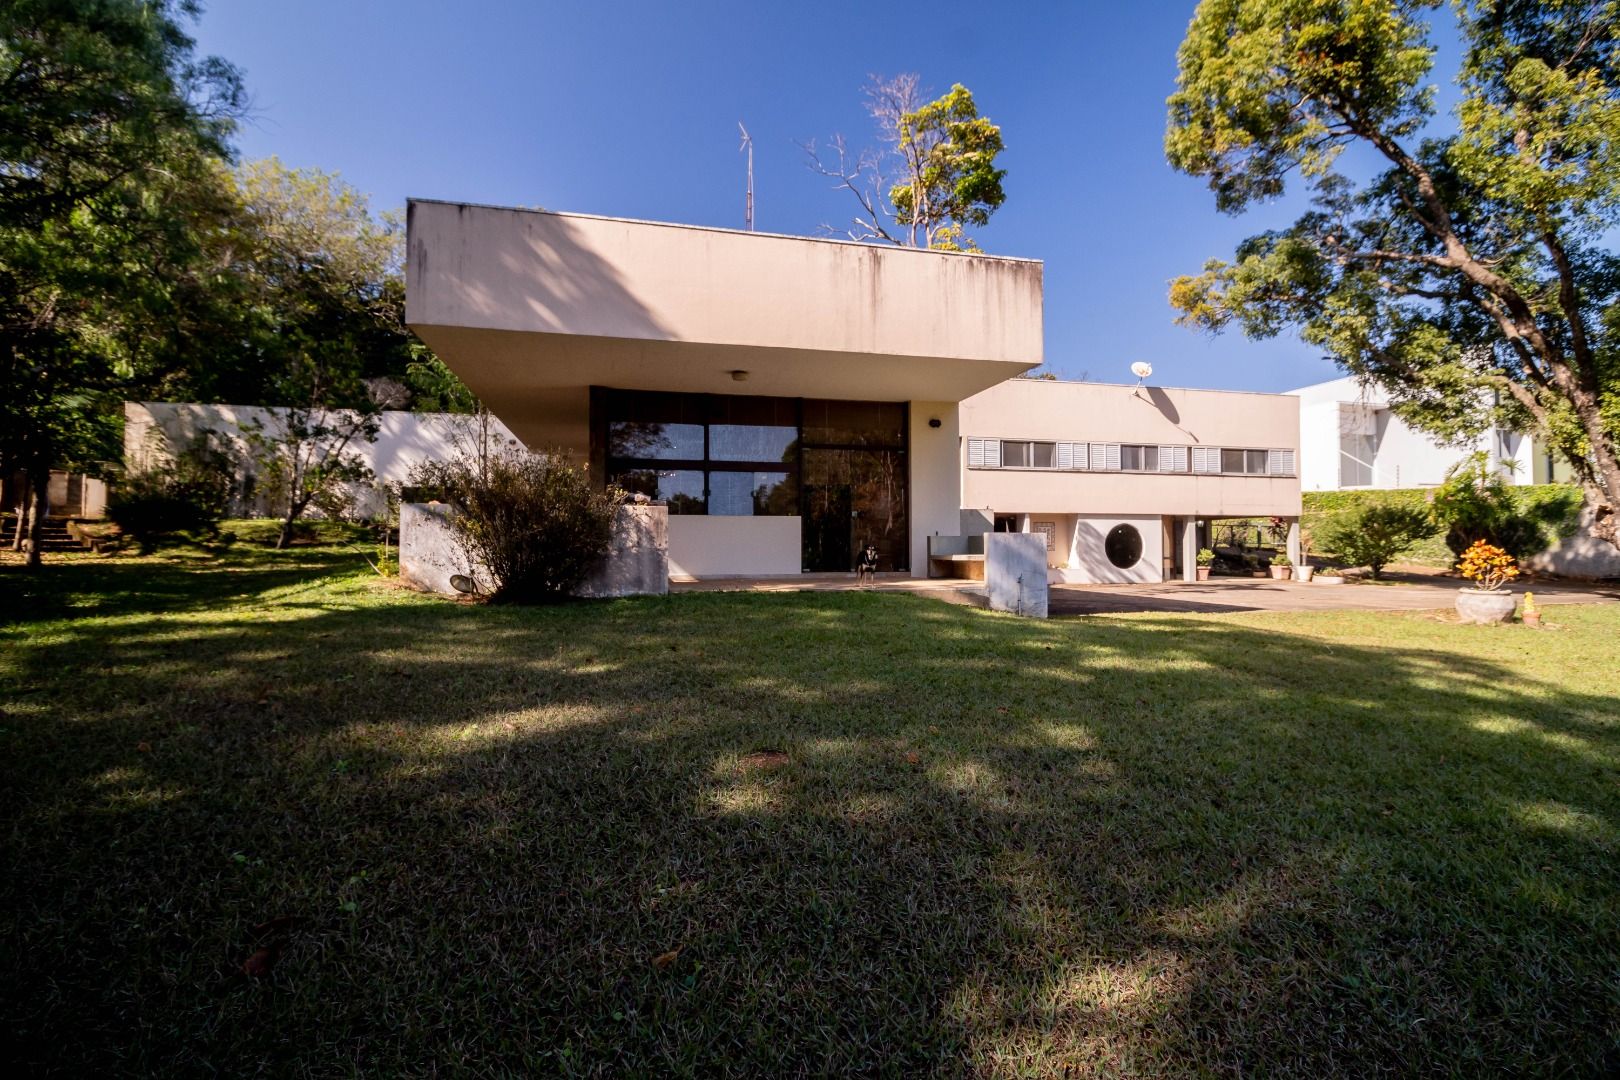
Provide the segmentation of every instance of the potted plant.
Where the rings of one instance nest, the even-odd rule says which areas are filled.
[[[1460,618],[1464,623],[1494,624],[1503,622],[1513,614],[1515,607],[1513,595],[1503,586],[1519,574],[1515,559],[1504,550],[1481,539],[1464,551],[1458,565],[1459,572],[1474,583],[1472,588],[1458,590],[1454,605]]]
[[[1535,603],[1532,592],[1527,592],[1521,610],[1521,619],[1525,626],[1540,628],[1542,615]]]
[[[1280,552],[1271,558],[1269,567],[1272,580],[1290,580],[1292,569],[1291,561],[1285,552]]]
[[[1204,581],[1209,579],[1216,556],[1214,550],[1207,548],[1203,548],[1198,551],[1196,558],[1196,572],[1197,580]]]
[[[1294,569],[1294,578],[1302,582],[1311,582],[1316,568],[1309,563],[1309,552],[1312,536],[1309,529],[1301,528],[1300,533],[1300,545],[1301,561]]]

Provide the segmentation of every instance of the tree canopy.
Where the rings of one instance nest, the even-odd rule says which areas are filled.
[[[1003,181],[1007,171],[996,167],[996,157],[1005,149],[1000,128],[979,113],[971,92],[958,83],[937,100],[925,101],[918,75],[906,74],[891,78],[873,77],[865,91],[867,110],[876,123],[884,146],[852,153],[841,135],[831,140],[831,160],[824,159],[813,143],[806,146],[812,169],[833,178],[856,198],[861,210],[848,231],[851,238],[946,250],[979,250],[965,228],[984,226],[1005,200]]]
[[[1207,179],[1219,209],[1234,214],[1281,195],[1290,181],[1306,186],[1313,205],[1290,226],[1250,237],[1234,254],[1172,283],[1170,298],[1184,323],[1216,332],[1233,324],[1252,337],[1270,337],[1292,327],[1352,373],[1387,389],[1402,417],[1447,439],[1503,424],[1534,432],[1575,467],[1598,533],[1620,547],[1620,262],[1611,249],[1620,213],[1620,3],[1588,0],[1463,0],[1446,9],[1436,0],[1202,0],[1180,48],[1177,90],[1170,99],[1166,153],[1173,167]],[[1461,100],[1448,118],[1437,114],[1432,19],[1453,11],[1463,50],[1456,81]],[[1362,175],[1344,165],[1351,146],[1379,164]]]

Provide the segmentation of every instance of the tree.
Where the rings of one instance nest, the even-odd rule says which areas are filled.
[[[824,160],[813,142],[805,146],[811,169],[836,180],[838,189],[849,191],[861,207],[848,232],[851,238],[946,250],[978,250],[964,228],[984,226],[1005,200],[1002,182],[1006,171],[995,167],[995,159],[1004,148],[1000,128],[979,114],[971,92],[959,84],[937,100],[924,103],[917,74],[905,74],[889,79],[873,76],[866,90],[866,105],[884,141],[884,148],[852,153],[842,135],[831,139],[832,161]]]
[[[1487,454],[1480,450],[1459,462],[1448,471],[1444,482],[1430,495],[1430,511],[1445,530],[1445,542],[1456,557],[1481,540],[1505,550],[1519,560],[1546,550],[1558,527],[1571,517],[1575,501],[1572,495],[1562,500],[1553,497],[1527,506],[1499,470],[1492,468]]]
[[[167,304],[176,279],[190,265],[205,218],[172,213],[221,157],[243,94],[235,71],[218,59],[197,59],[179,20],[197,12],[188,0],[17,0],[0,8],[0,470],[25,469],[37,495],[29,566],[37,565],[49,468],[103,455],[112,443],[110,419],[122,388],[143,376],[144,351],[134,346],[140,328]]]
[[[380,423],[374,411],[328,409],[320,404],[323,396],[320,384],[312,381],[307,403],[281,410],[274,423],[248,423],[242,432],[282,518],[275,547],[282,550],[292,543],[296,523],[313,504],[334,517],[347,504],[350,485],[369,482],[374,473],[356,451],[357,444],[375,441]]]
[[[1434,535],[1439,529],[1424,509],[1396,504],[1375,504],[1339,517],[1330,524],[1326,538],[1329,549],[1352,565],[1367,565],[1373,579],[1380,579],[1385,566],[1422,540]]]
[[[1599,536],[1620,547],[1620,265],[1609,244],[1620,210],[1620,4],[1588,0],[1460,0],[1455,6],[1463,49],[1454,122],[1441,132],[1430,75],[1435,53],[1424,18],[1439,0],[1202,0],[1180,48],[1178,87],[1169,101],[1168,159],[1175,168],[1207,179],[1219,209],[1234,214],[1282,194],[1291,174],[1310,189],[1313,206],[1292,225],[1246,239],[1231,262],[1217,260],[1171,284],[1171,301],[1186,324],[1216,332],[1234,322],[1252,337],[1270,337],[1291,326],[1350,372],[1387,389],[1402,418],[1448,439],[1468,436],[1500,423],[1536,432],[1574,466]],[[1351,146],[1368,151],[1379,167],[1358,183],[1342,165]]]

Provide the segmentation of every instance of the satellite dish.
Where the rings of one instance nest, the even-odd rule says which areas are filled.
[[[1132,364],[1130,370],[1139,380],[1144,380],[1152,374],[1152,367],[1148,362],[1138,361]]]

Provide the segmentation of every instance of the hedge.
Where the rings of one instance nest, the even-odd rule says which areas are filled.
[[[1433,488],[1303,492],[1302,526],[1318,538],[1325,535],[1327,523],[1339,514],[1378,504],[1397,504],[1427,508]],[[1523,508],[1533,509],[1550,502],[1569,500],[1576,509],[1558,527],[1557,536],[1569,536],[1576,528],[1581,498],[1581,491],[1576,485],[1560,484],[1515,486],[1512,492]],[[1442,533],[1417,545],[1400,561],[1429,566],[1450,568],[1454,560]],[[1313,545],[1312,554],[1325,558],[1336,554]]]

